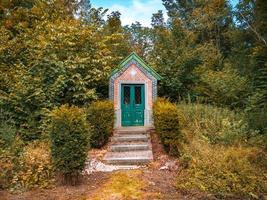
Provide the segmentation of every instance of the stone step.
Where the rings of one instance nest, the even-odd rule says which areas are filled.
[[[113,141],[111,142],[125,142],[140,141],[148,141],[148,136],[145,134],[126,134],[128,135],[124,134],[126,135],[114,135],[111,140]]]
[[[149,147],[148,143],[142,143],[144,144],[136,143],[130,143],[126,144],[122,143],[115,144],[117,143],[110,145],[110,150],[114,152],[130,151],[147,150],[149,149]]]
[[[113,141],[108,144],[110,145],[119,145],[117,144],[125,145],[140,144],[147,144],[150,142],[146,141]]]
[[[145,150],[141,151],[137,151],[121,152],[107,152],[107,153],[104,157],[104,162],[105,160],[108,164],[121,165],[129,165],[144,164],[148,163],[153,160],[153,155],[151,150]]]
[[[112,135],[116,137],[119,136],[117,137],[130,136],[140,136],[138,135],[145,136],[143,135],[148,136],[148,134],[146,133],[115,133]]]
[[[144,134],[151,128],[149,127],[137,126],[134,126],[130,127],[124,127],[118,128],[114,130],[114,133],[123,134]]]
[[[116,134],[144,134],[147,132],[144,130],[130,130],[132,129],[128,130],[130,129],[124,129],[126,130],[123,129],[121,130],[117,130],[113,132]]]

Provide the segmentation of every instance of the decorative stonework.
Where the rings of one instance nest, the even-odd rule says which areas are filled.
[[[123,68],[112,76],[110,77],[109,84],[109,99],[113,101],[114,99],[114,81],[126,71],[130,66],[134,65],[146,76],[151,80],[152,80],[152,92],[153,102],[157,97],[157,79],[141,66],[138,62],[133,59],[126,63]]]
[[[116,119],[115,127],[121,127],[122,114],[121,105],[121,84],[143,84],[144,86],[145,101],[144,112],[144,126],[153,126],[152,111],[153,101],[155,101],[157,97],[157,82],[161,77],[150,67],[143,62],[141,58],[139,58],[137,54],[133,53],[125,59],[112,73],[109,80],[109,99],[114,102],[114,107],[115,111]]]

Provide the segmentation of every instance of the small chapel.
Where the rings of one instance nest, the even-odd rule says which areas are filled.
[[[109,98],[114,102],[115,112],[116,117],[115,128],[133,126],[144,126],[149,128],[153,126],[152,111],[152,106],[157,97],[157,84],[161,77],[154,69],[147,64],[134,52],[133,52],[120,63],[117,68],[113,70],[110,76],[109,83]]]

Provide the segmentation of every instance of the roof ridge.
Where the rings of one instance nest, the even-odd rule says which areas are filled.
[[[131,60],[131,59],[135,59],[138,63],[140,63],[143,68],[153,75],[156,79],[160,80],[162,77],[150,66],[135,52],[133,51],[132,53],[128,55],[125,59],[122,60],[119,64],[111,73],[109,77],[113,76],[115,74],[123,68],[125,64]]]

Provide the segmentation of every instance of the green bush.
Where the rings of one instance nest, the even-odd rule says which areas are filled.
[[[0,189],[6,189],[15,190],[22,189],[41,188],[45,188],[49,186],[53,181],[54,174],[53,171],[53,167],[51,161],[51,157],[49,146],[47,141],[41,141],[37,140],[27,145],[18,137],[16,137],[9,141],[9,147],[1,146],[0,149]]]
[[[251,162],[250,159],[256,157],[259,152],[258,148],[246,147],[227,147],[215,145],[210,145],[204,142],[198,141],[194,141],[189,147],[191,155],[191,161],[186,160],[181,163],[181,166],[185,166],[185,168],[181,169],[177,177],[177,189],[188,192],[196,190],[222,197],[232,196],[243,199],[258,198],[267,192],[267,181],[266,170],[262,167],[258,166]]]
[[[187,136],[191,140],[194,138],[200,138],[211,144],[221,144],[230,145],[235,144],[246,141],[248,136],[250,135],[248,126],[244,119],[244,115],[240,112],[235,112],[229,109],[225,108],[220,108],[215,106],[195,103],[178,103],[177,106],[179,114],[180,122],[181,129],[186,132]]]
[[[267,171],[266,149],[264,149],[264,138],[259,136],[257,132],[249,130],[248,124],[244,120],[244,114],[227,109],[209,105],[185,103],[180,103],[177,105],[179,116],[181,130],[186,138],[187,143],[183,144],[183,153],[179,161],[181,167],[177,177],[177,188],[183,191],[189,192],[196,191],[200,191],[206,194],[211,194],[225,198],[229,196],[242,199],[251,199],[256,198],[261,199],[261,195],[265,193],[267,188],[266,182],[267,178]]]
[[[78,183],[79,174],[84,168],[87,157],[87,151],[89,147],[90,131],[90,127],[86,119],[86,115],[83,109],[74,106],[63,105],[51,111],[49,115],[51,118],[50,136],[51,138],[51,149],[52,157],[55,169],[62,177],[62,184],[70,184],[74,185]]]
[[[18,189],[27,189],[39,187],[43,188],[49,186],[52,181],[53,173],[48,142],[36,140],[29,142],[29,140],[25,140],[25,135],[22,134],[22,127],[18,128],[15,124],[13,120],[0,109],[0,172],[0,188],[13,190]]]
[[[4,140],[1,140],[0,151],[0,189],[12,188],[11,187],[13,178],[15,173],[20,170],[20,166],[19,164],[20,158],[23,152],[24,143],[23,142],[19,137],[14,137],[8,141],[8,146],[6,145],[2,145]]]
[[[38,141],[38,140],[31,143],[23,149],[23,151],[19,157],[17,164],[17,166],[13,168],[13,174],[11,184],[11,189],[23,189],[42,188],[46,188],[51,185],[54,179],[54,173],[52,164],[51,159],[51,153],[49,147],[49,143],[46,141]]]
[[[219,106],[227,106],[233,108],[240,107],[244,107],[246,102],[246,97],[247,99],[249,89],[248,80],[246,77],[240,75],[237,70],[234,70],[234,67],[226,64],[222,70],[218,71],[210,70],[206,68],[198,68],[197,70],[200,76],[200,82],[196,85],[194,89],[198,93],[203,97],[204,97],[210,102]]]
[[[106,144],[108,141],[110,135],[111,135],[114,124],[115,115],[114,114],[114,106],[112,102],[105,100],[101,101],[98,101],[94,102],[88,107],[87,112],[87,119],[90,123],[92,127],[91,145],[94,147],[99,148]]]
[[[153,108],[153,113],[154,123],[156,131],[159,135],[162,143],[166,151],[172,155],[179,155],[181,150],[181,144],[184,138],[183,137],[180,131],[178,111],[176,105],[172,103],[165,99],[160,99],[160,98],[154,103]]]

